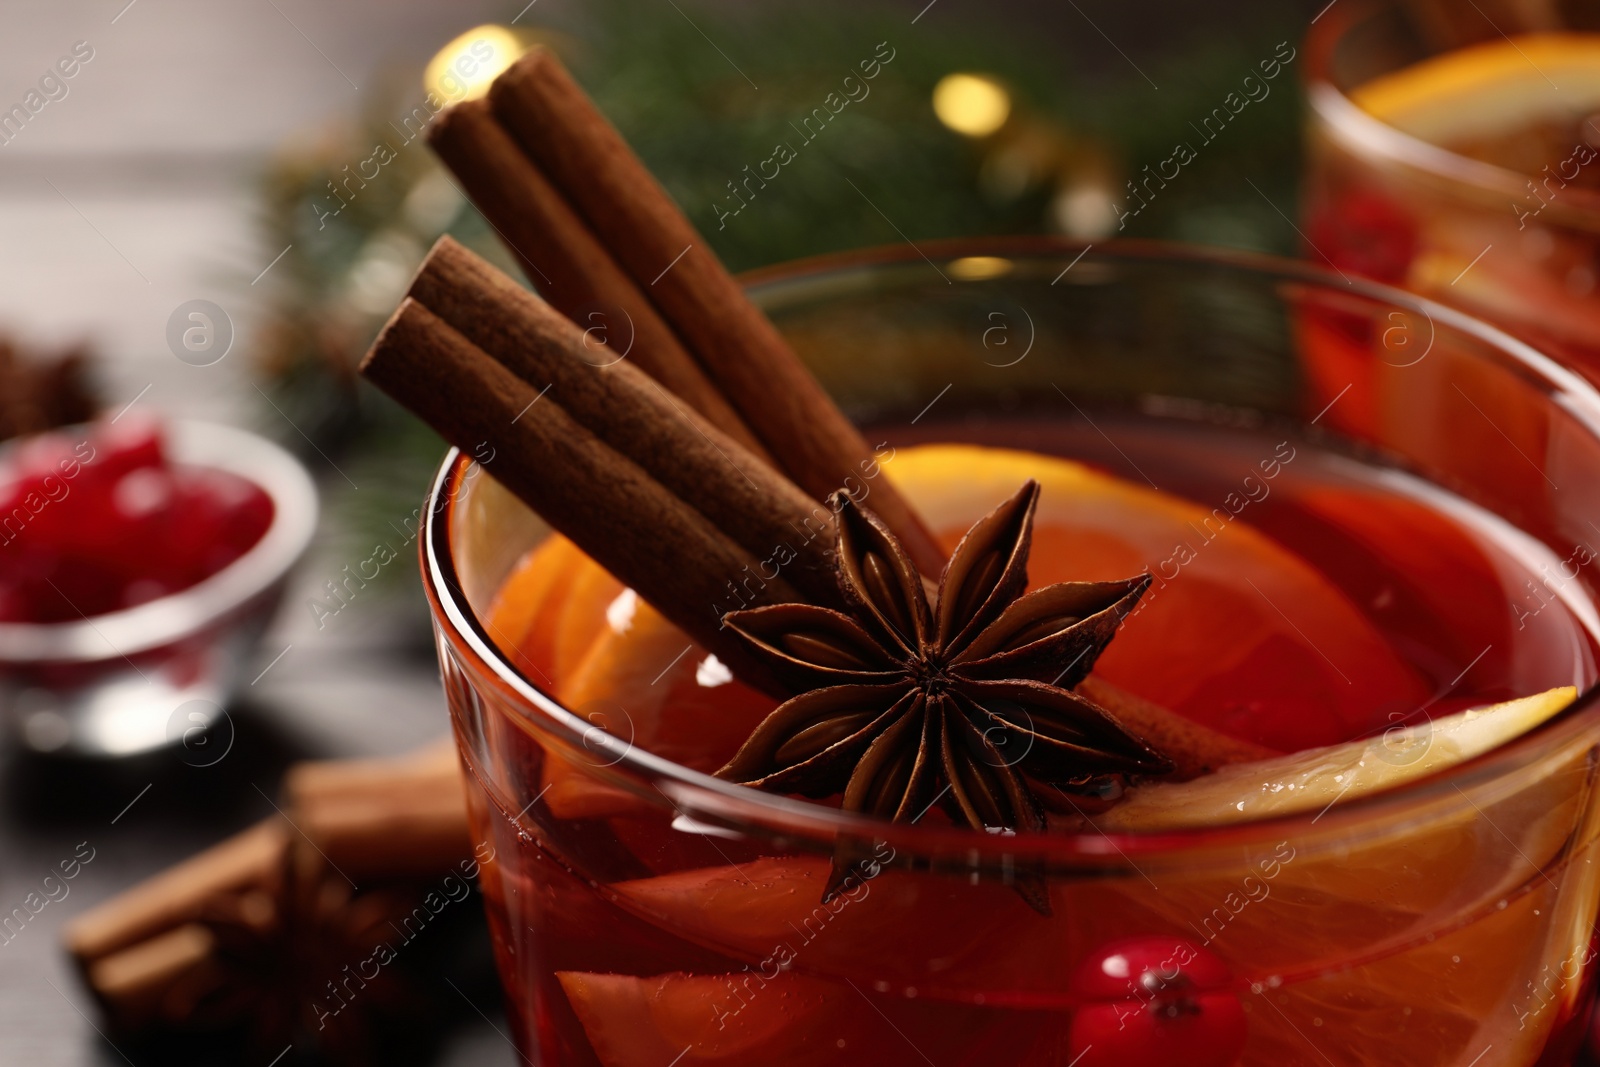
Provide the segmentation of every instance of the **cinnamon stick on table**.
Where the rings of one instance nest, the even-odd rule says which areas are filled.
[[[441,151],[485,213],[509,241],[553,258],[537,268],[558,305],[574,299],[560,294],[564,286],[597,289],[603,298],[628,307],[634,292],[643,294],[784,472],[817,500],[875,468],[871,449],[725,268],[692,225],[550,52],[539,49],[522,58],[497,79],[488,97],[494,115],[523,151],[532,169],[506,156],[504,142],[470,108],[453,132],[447,123]],[[891,485],[881,482],[873,486],[873,508],[892,527],[925,575],[938,576],[944,555],[916,513]],[[611,288],[610,274],[567,222],[558,200],[569,206],[634,286]],[[551,223],[541,244],[530,230]]]
[[[488,101],[474,99],[447,109],[429,128],[429,144],[461,181],[471,199],[493,223],[545,300],[597,339],[591,359],[598,364],[626,358],[751,452],[771,462],[769,454],[644,295],[490,112]]]
[[[289,768],[282,788],[284,808],[291,812],[297,834],[316,849],[320,857],[360,885],[371,879],[432,878],[471,854],[460,760],[453,738],[405,756],[304,762]]]
[[[461,870],[461,862],[474,854],[460,764],[453,742],[447,741],[398,757],[306,762],[291,767],[283,785],[283,816],[274,816],[97,905],[73,919],[62,933],[65,946],[115,1030],[200,1026],[232,1020],[228,1013],[260,1011],[259,1000],[244,989],[219,997],[225,987],[253,981],[280,984],[296,977],[316,983],[326,976],[294,973],[312,955],[303,939],[325,937],[326,930],[295,911],[324,881],[344,888],[352,880],[351,914],[364,917],[391,907],[395,887],[426,886]],[[240,953],[247,930],[261,943]]]
[[[81,960],[99,959],[204,916],[208,904],[220,893],[276,892],[281,877],[284,853],[288,845],[286,829],[280,819],[267,819],[221,844],[146,881],[118,897],[77,917],[65,928],[64,937],[69,952]]]

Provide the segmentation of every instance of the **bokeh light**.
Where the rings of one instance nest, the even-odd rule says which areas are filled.
[[[1004,125],[1012,110],[1010,94],[997,80],[986,76],[966,73],[953,73],[942,78],[934,89],[932,101],[936,115],[943,124],[955,131],[971,137],[984,137],[994,133]]]
[[[496,77],[527,51],[528,46],[514,31],[499,25],[485,24],[466,31],[442,47],[428,63],[423,76],[424,88],[446,104],[483,97]]]

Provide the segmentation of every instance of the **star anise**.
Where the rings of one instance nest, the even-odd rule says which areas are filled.
[[[896,539],[875,515],[843,494],[835,494],[837,579],[848,613],[808,604],[785,604],[727,613],[722,621],[797,694],[771,712],[718,776],[765,790],[825,798],[843,792],[843,809],[913,823],[938,803],[957,821],[988,832],[1043,829],[1045,822],[1037,786],[1082,790],[1113,775],[1167,773],[1171,762],[1121,727],[1107,711],[1069,690],[1082,680],[1151,582],[1148,574],[1120,581],[1059,583],[1023,595],[1039,485],[1031,481],[967,532],[944,569],[932,606],[921,577]],[[837,854],[830,894],[849,870],[844,851]]]
[[[254,1049],[280,1051],[285,1043],[316,1048],[328,1061],[352,1066],[383,1062],[381,1039],[408,1024],[421,1024],[433,1017],[435,1007],[415,974],[401,967],[385,966],[374,977],[352,976],[352,969],[372,960],[376,944],[401,940],[394,923],[410,917],[423,900],[421,888],[397,880],[359,893],[306,848],[288,847],[272,884],[214,896],[198,917],[214,943],[207,963],[178,978],[162,995],[163,1021],[174,1029],[196,1032],[220,1031],[248,1022],[248,1041]]]

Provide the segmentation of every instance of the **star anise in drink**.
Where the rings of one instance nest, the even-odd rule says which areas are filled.
[[[749,786],[812,797],[843,795],[843,809],[901,822],[917,822],[937,803],[955,820],[989,832],[1037,831],[1045,826],[1039,786],[1082,791],[1115,775],[1158,775],[1171,771],[1172,764],[1095,704],[1070,690],[1086,675],[1151,582],[1148,574],[1120,581],[1060,583],[1026,593],[1026,567],[1040,486],[1032,480],[967,532],[944,569],[932,602],[907,554],[880,519],[845,495],[836,493],[836,568],[846,611],[793,603],[727,613],[723,621],[796,695],[772,711],[718,776]],[[844,872],[837,858],[833,890]]]

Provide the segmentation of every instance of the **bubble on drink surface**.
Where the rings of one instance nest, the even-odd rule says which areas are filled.
[[[180,760],[191,767],[209,767],[218,763],[228,755],[235,740],[235,730],[230,716],[218,703],[203,699],[194,699],[179,705],[172,713],[167,723],[166,736],[175,747]]]
[[[234,327],[226,311],[214,302],[202,299],[192,299],[177,306],[169,316],[166,326],[166,338],[169,349],[179,360],[192,366],[201,367],[213,365],[225,357],[231,349],[234,338]]]

